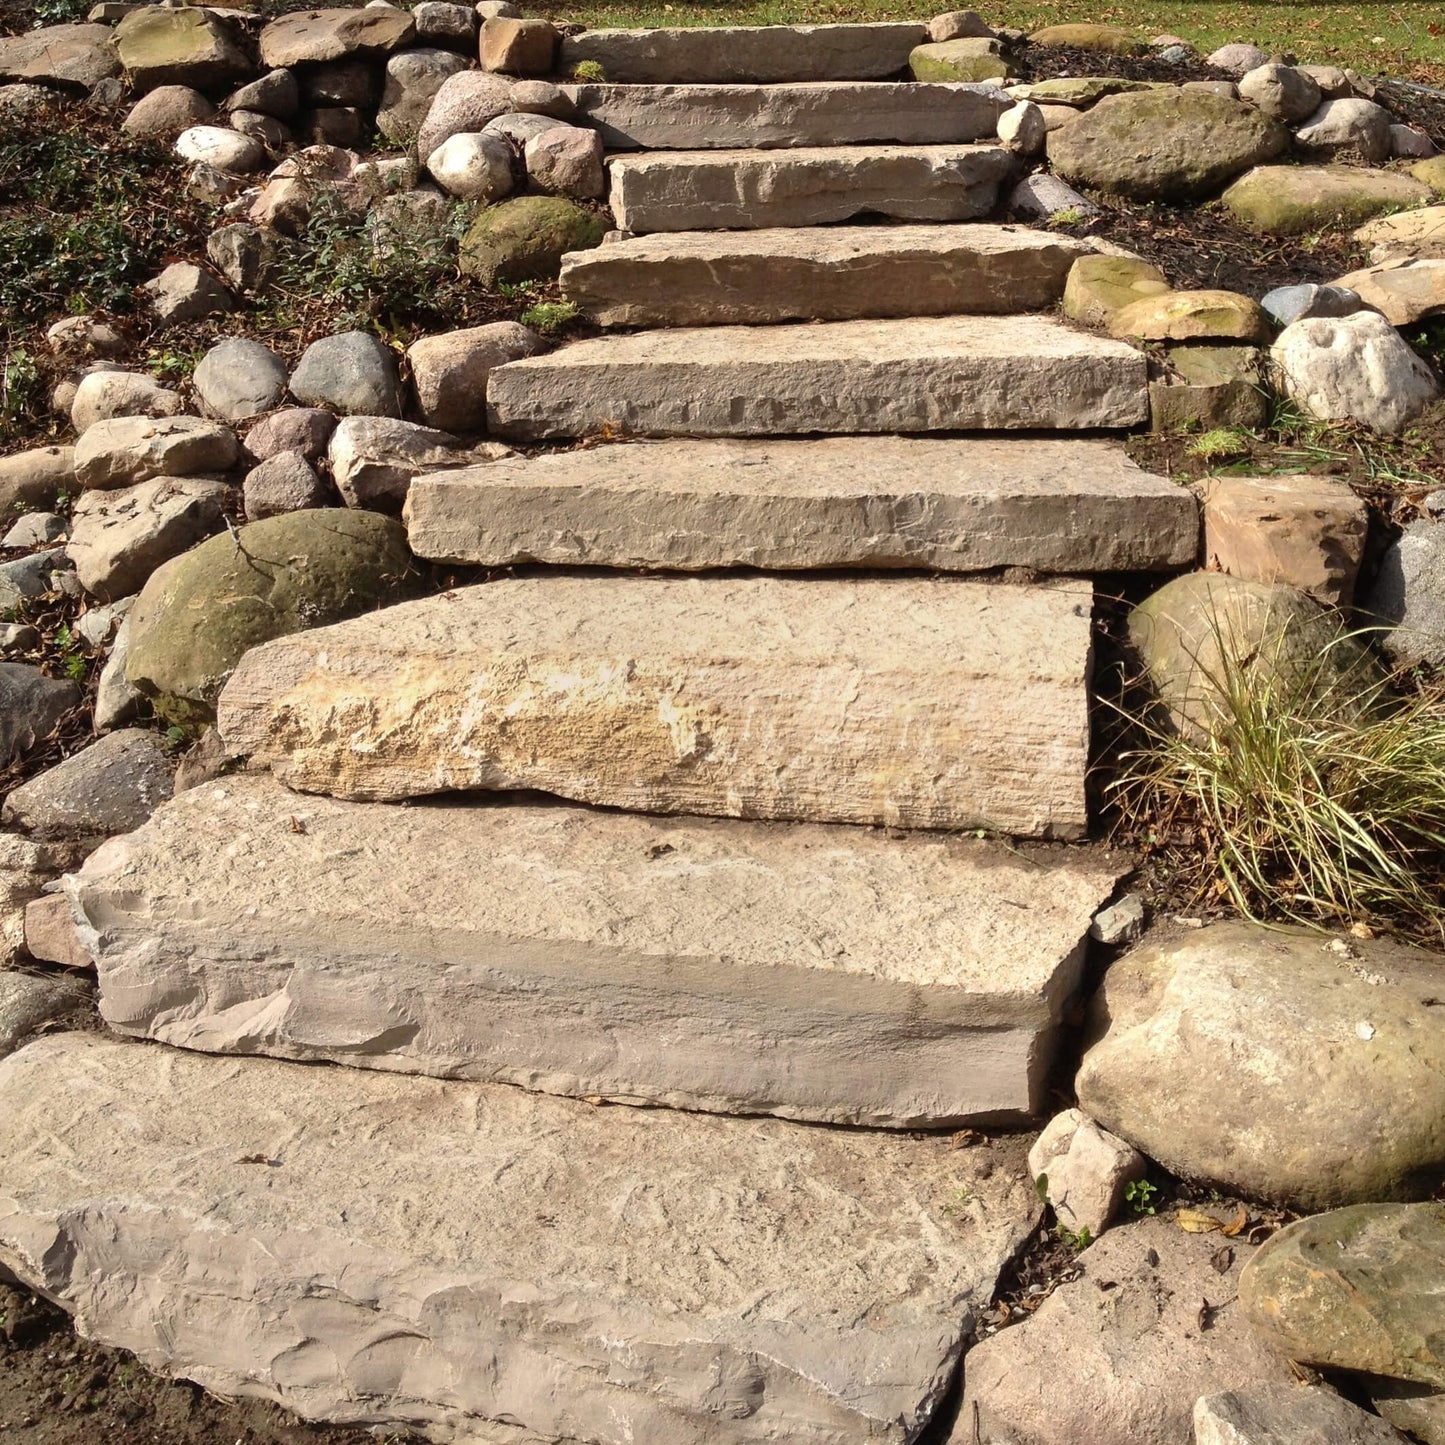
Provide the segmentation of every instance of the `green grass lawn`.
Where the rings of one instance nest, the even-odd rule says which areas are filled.
[[[1112,3],[1063,5],[1022,0],[976,5],[989,23],[1030,29],[1070,20],[1112,23],[1146,38],[1162,33],[1179,34],[1205,52],[1230,41],[1249,40],[1270,51],[1293,52],[1301,62],[1349,64],[1371,73],[1445,84],[1445,7],[1435,4],[1235,3]],[[965,7],[968,0],[937,0],[932,8],[918,0],[695,0],[691,3],[630,3],[626,0],[530,0],[525,12],[588,25],[721,25],[927,18],[935,10]]]

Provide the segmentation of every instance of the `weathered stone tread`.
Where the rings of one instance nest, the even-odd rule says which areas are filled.
[[[1198,506],[1189,489],[1141,470],[1113,443],[1092,440],[1002,437],[886,437],[798,440],[683,440],[633,443],[505,459],[474,468],[417,477],[409,492],[406,517],[412,551],[432,561],[498,566],[529,562],[693,570],[745,566],[782,570],[839,567],[924,567],[963,572],[1011,566],[1064,574],[1169,570],[1191,565],[1198,550]]]

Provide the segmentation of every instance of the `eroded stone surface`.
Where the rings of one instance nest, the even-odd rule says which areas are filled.
[[[1140,470],[1111,444],[1091,441],[879,437],[772,441],[697,440],[643,443],[501,460],[447,475],[422,475],[411,483],[406,516],[412,550],[428,559],[499,567],[532,560],[550,564],[701,569],[717,566],[753,566],[776,570],[841,566],[925,567],[967,572],[1011,565],[1074,573],[1167,569],[1188,565],[1197,551],[1196,501],[1186,489]]]
[[[271,1397],[310,1419],[423,1427],[438,1438],[588,1440],[610,1445],[868,1441],[898,1445],[914,1437],[947,1387],[974,1312],[988,1301],[1000,1269],[1032,1228],[1037,1210],[1014,1144],[960,1152],[945,1139],[910,1139],[659,1110],[604,1110],[508,1088],[209,1058],[84,1035],[44,1038],[0,1065],[0,1157],[6,1158],[0,1261],[74,1311],[88,1333],[220,1393]]]
[[[1055,865],[973,841],[828,827],[652,818],[572,807],[471,804],[406,808],[299,797],[264,775],[227,777],[184,793],[139,833],[110,843],[69,883],[100,963],[104,1014],[114,1028],[191,1049],[306,1059],[511,1084],[557,1093],[875,1126],[928,1127],[1027,1114],[1043,1102],[1054,1031],[1078,976],[1089,918],[1130,862],[1090,851]],[[441,856],[466,856],[466,869],[437,869]]]
[[[1090,586],[1081,582],[1013,588],[939,579],[680,578],[554,575],[507,578],[256,647],[241,660],[220,701],[219,730],[234,752],[253,756],[293,787],[340,797],[394,799],[451,790],[534,788],[583,801],[648,811],[931,827],[988,826],[1019,835],[1074,837],[1083,832]]]
[[[561,285],[566,296],[603,325],[662,326],[773,322],[798,318],[824,320],[1046,310],[1058,301],[1071,265],[1088,251],[1086,243],[1027,229],[971,224],[782,229],[735,232],[702,231],[631,238],[563,258]]]
[[[495,369],[488,380],[488,422],[495,433],[522,438],[585,436],[609,427],[623,435],[717,436],[879,433],[988,429],[1123,428],[1145,419],[1148,407],[1145,359],[1123,342],[1077,333],[1044,316],[1015,316],[846,321],[805,326],[678,328],[584,341]]]

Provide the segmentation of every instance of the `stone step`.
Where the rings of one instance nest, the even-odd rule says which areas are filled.
[[[198,1055],[84,1033],[44,1037],[0,1063],[0,1158],[5,1159],[0,1260],[29,1286],[75,1313],[88,1337],[135,1352],[149,1369],[195,1381],[219,1395],[271,1399],[312,1420],[420,1431],[434,1440],[625,1445],[905,1444],[915,1438],[949,1386],[968,1335],[1039,1214],[1018,1141],[960,1151],[948,1140],[655,1110],[604,1108],[509,1088]]]
[[[141,831],[112,841],[66,882],[99,971],[103,1015],[114,1029],[189,1049],[291,1058],[511,1084],[551,1093],[867,1126],[917,1128],[1020,1121],[1044,1107],[1055,1033],[1079,977],[1088,925],[1129,865],[1122,857],[1082,848],[1027,856],[981,841],[833,826],[658,818],[571,806],[480,803],[406,807],[298,796],[263,774],[204,784],[163,805]]]
[[[987,430],[1127,428],[1147,420],[1148,408],[1146,357],[1125,342],[1078,330],[1043,316],[965,317],[845,321],[793,326],[677,328],[589,339],[493,369],[488,380],[488,427],[498,435],[527,441],[602,434],[664,436],[770,436]]]
[[[571,75],[580,64],[600,68],[602,81],[624,84],[759,83],[891,79],[907,72],[910,52],[927,39],[926,27],[917,23],[845,24],[634,29],[593,29],[562,39],[558,71]]]
[[[963,572],[1014,566],[1055,573],[1156,572],[1191,566],[1198,553],[1198,504],[1188,489],[1139,469],[1114,443],[1091,440],[1001,437],[927,438],[884,437],[799,440],[689,440],[642,442],[512,457],[470,469],[421,475],[411,485],[405,514],[413,553],[434,561],[497,567],[523,563],[692,570],[748,566],[775,570],[918,567]]]
[[[978,223],[966,225],[900,225],[664,233],[625,239],[564,257],[561,280],[565,296],[603,326],[690,326],[971,314],[1003,314],[1050,309],[1059,302],[1073,261],[1093,251],[1087,243],[1042,231]]]
[[[1001,186],[1013,172],[1015,158],[1000,145],[967,144],[923,146],[815,147],[648,152],[614,157],[608,162],[610,205],[619,229],[636,233],[813,226],[874,214],[915,221],[956,222],[984,219],[995,209]]]
[[[220,698],[218,727],[231,751],[254,758],[301,791],[390,801],[453,790],[535,789],[580,801],[650,812],[944,828],[987,828],[1022,836],[1076,838],[1084,834],[1092,587],[1080,580],[1025,587],[899,576],[863,579],[720,575],[705,578],[553,573],[500,579],[269,642],[246,653]]]
[[[994,137],[998,116],[1010,103],[997,87],[958,83],[820,81],[811,83],[768,85],[645,85],[579,84],[562,86],[577,110],[579,120],[599,131],[608,150],[671,150],[835,146],[869,143],[922,144],[971,142]]]

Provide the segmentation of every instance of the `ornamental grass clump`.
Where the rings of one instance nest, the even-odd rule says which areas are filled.
[[[1176,858],[1203,895],[1227,896],[1244,915],[1262,921],[1277,917],[1304,924],[1383,925],[1438,944],[1445,939],[1445,687],[1385,677],[1369,667],[1340,667],[1323,653],[1311,664],[1274,669],[1259,666],[1259,656],[1219,645],[1201,679],[1211,695],[1209,725],[1177,728],[1158,707],[1138,719],[1143,743],[1125,754],[1112,793],[1131,824],[1147,823],[1157,840],[1185,840]],[[1359,640],[1342,634],[1338,646],[1356,648]]]

